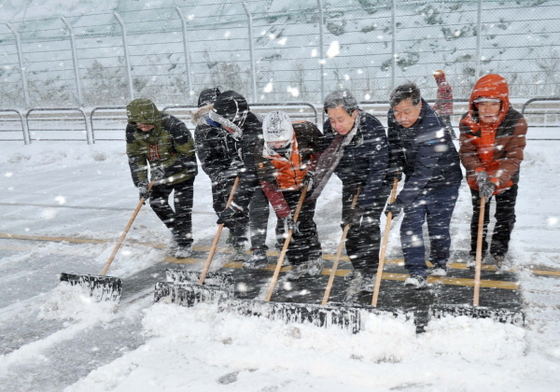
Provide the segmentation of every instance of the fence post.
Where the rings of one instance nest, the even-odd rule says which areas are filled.
[[[243,1],[243,6],[247,15],[248,19],[248,28],[249,40],[250,60],[251,64],[252,84],[252,91],[254,103],[258,101],[256,81],[256,70],[254,56],[253,39],[253,35],[252,16],[248,8],[247,4]]]
[[[68,28],[69,32],[73,62],[77,92],[79,104],[80,108],[84,106],[80,79],[78,62],[75,41],[75,36],[74,31],[72,27],[64,17],[60,18]]]
[[[477,30],[476,51],[476,55],[475,53],[476,58],[475,81],[479,79],[480,72],[481,52],[481,46],[482,24],[482,0],[478,1],[477,24]]]
[[[183,37],[183,43],[185,60],[186,72],[188,95],[189,101],[193,93],[191,78],[190,64],[189,55],[189,46],[186,21],[182,12],[177,5],[176,10],[181,20],[182,25]]]
[[[125,24],[119,14],[115,12],[114,15],[117,20],[121,26],[123,38],[124,53],[125,57],[126,72],[128,81],[129,95],[130,100],[134,100],[134,94],[132,81],[130,61],[128,50],[128,46],[126,30]]]
[[[27,79],[25,69],[22,52],[21,46],[21,42],[19,33],[8,23],[6,23],[7,27],[11,30],[15,37],[16,41],[16,47],[18,54],[18,59],[19,63],[23,89],[24,97],[26,108],[30,108],[30,101],[28,87]]]
[[[322,0],[317,0],[319,11],[319,42],[319,49],[320,61],[319,59],[321,79],[320,77],[321,90],[320,103],[324,102],[325,96],[325,72],[324,67],[325,63],[324,54],[324,31],[323,27],[324,21]]]
[[[392,68],[391,91],[396,87],[396,77],[397,57],[396,36],[397,32],[396,19],[396,6],[397,8],[396,0],[393,0],[392,3],[391,19],[392,27]]]

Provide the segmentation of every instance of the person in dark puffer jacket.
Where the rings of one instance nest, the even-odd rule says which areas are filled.
[[[180,258],[189,257],[192,251],[192,226],[193,184],[197,171],[194,141],[186,125],[178,119],[168,114],[161,113],[153,102],[147,99],[141,98],[131,101],[127,106],[126,149],[133,182],[138,189],[140,198],[149,199],[149,204],[159,218],[172,232],[172,240],[170,248],[174,256]],[[174,190],[174,210],[169,203],[169,196]],[[149,189],[148,176],[153,183],[153,188]]]
[[[219,215],[225,208],[237,175],[243,164],[239,154],[239,143],[224,129],[220,125],[210,120],[209,114],[220,92],[218,88],[210,88],[202,91],[199,96],[198,103],[199,109],[193,113],[193,120],[196,125],[194,135],[197,155],[203,170],[209,177],[211,181],[213,204],[214,211]],[[235,221],[227,242],[233,247],[234,252],[233,261],[245,261],[245,243],[247,239],[246,233],[248,224],[248,215]]]
[[[388,113],[388,133],[390,149],[391,171],[397,173],[402,172],[405,176],[404,184],[395,201],[386,207],[386,213],[391,212],[395,218],[404,209],[400,232],[401,242],[406,268],[411,276],[405,280],[405,286],[411,286],[416,289],[426,288],[427,267],[425,260],[425,249],[423,231],[423,224],[427,221],[430,244],[430,254],[429,259],[433,266],[431,274],[435,276],[446,276],[451,240],[449,229],[451,218],[457,199],[462,176],[458,154],[448,130],[442,120],[421,96],[418,87],[411,82],[397,87],[391,94],[390,99],[391,108]]]
[[[242,265],[250,268],[267,263],[267,249],[266,240],[269,212],[269,204],[259,184],[255,161],[256,146],[262,139],[262,123],[250,109],[246,99],[236,91],[226,91],[218,95],[212,108],[208,113],[209,118],[215,126],[219,126],[226,130],[237,144],[238,154],[241,160],[241,166],[237,167],[235,176],[239,176],[240,180],[231,205],[219,214],[218,224],[223,223],[229,230],[234,230],[239,220],[246,222],[248,216],[249,222],[252,257]]]

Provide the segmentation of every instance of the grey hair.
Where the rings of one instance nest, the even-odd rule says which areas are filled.
[[[420,91],[416,84],[409,82],[396,87],[393,91],[390,96],[389,102],[391,107],[394,107],[404,100],[411,99],[413,105],[415,106],[419,104],[421,99]]]
[[[324,102],[324,112],[328,114],[328,109],[333,109],[341,106],[347,113],[351,115],[354,111],[359,109],[358,103],[354,96],[350,92],[346,90],[337,90],[328,94]]]

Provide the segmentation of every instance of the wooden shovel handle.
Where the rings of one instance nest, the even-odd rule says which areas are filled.
[[[202,285],[208,272],[215,253],[217,248],[218,244],[224,225],[222,222],[218,227],[218,229],[210,249],[209,254],[205,263],[202,270],[198,283]],[[226,208],[230,207],[240,180],[239,175],[235,180],[225,207]]]
[[[270,301],[275,288],[283,261],[287,252],[287,250],[293,234],[293,230],[289,229],[280,254],[278,258],[277,262],[269,288],[266,296],[265,301]],[[300,196],[293,218],[294,223],[296,223],[299,217],[300,212],[309,186],[305,185]]]
[[[482,252],[483,233],[486,198],[481,196],[480,200],[479,219],[478,224],[477,243],[475,263],[474,293],[473,298],[473,305],[478,307],[479,303],[480,282],[481,274]]]
[[[105,265],[99,275],[105,275],[114,259],[124,240],[134,221],[145,202],[145,198],[141,198],[138,203],[127,225],[121,235],[113,251]],[[148,192],[152,189],[154,182],[155,181],[151,181],[148,186]]]
[[[390,211],[387,215],[386,223],[382,240],[379,258],[378,271],[377,269],[376,279],[374,287],[374,292],[372,297],[372,301],[371,305],[376,307],[379,294],[380,287],[384,266],[385,257],[388,240],[391,224],[393,214]],[[392,203],[396,200],[396,194],[398,183],[398,179],[395,178],[393,184],[390,196],[389,202]]]
[[[336,273],[342,253],[344,248],[347,235],[350,228],[350,224],[346,224],[343,231],[339,244],[336,256],[332,266],[327,285],[322,301],[321,305],[326,305],[329,299],[333,284]],[[351,209],[355,208],[361,191],[361,187],[359,187],[356,192],[353,198],[351,205]]]

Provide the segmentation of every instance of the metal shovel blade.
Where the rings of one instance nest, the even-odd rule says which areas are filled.
[[[66,273],[61,273],[60,278],[60,282],[67,282],[73,286],[79,286],[97,302],[108,301],[118,302],[122,294],[122,288],[123,284],[122,279],[115,277],[100,275],[82,275]]]

